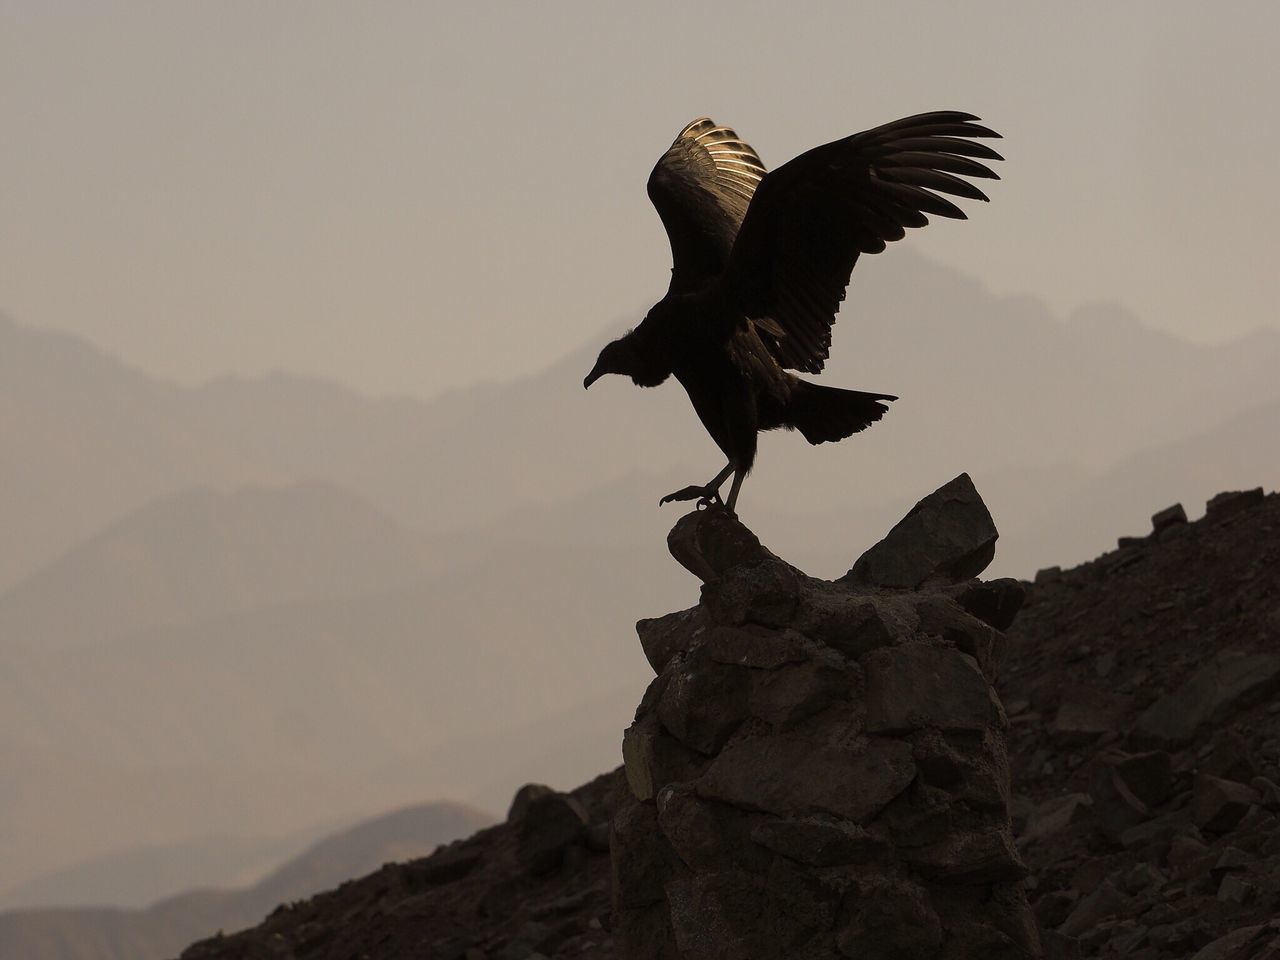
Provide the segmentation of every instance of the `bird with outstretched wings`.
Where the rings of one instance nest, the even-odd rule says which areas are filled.
[[[672,250],[673,267],[668,291],[634,330],[604,347],[584,386],[609,373],[628,375],[640,386],[654,386],[673,375],[684,386],[702,423],[729,461],[713,480],[671,493],[661,501],[697,499],[702,506],[719,505],[719,489],[731,473],[734,479],[726,506],[733,511],[742,482],[754,463],[758,431],[780,428],[799,430],[811,444],[842,439],[880,419],[895,396],[821,386],[787,372],[820,373],[829,354],[834,321],[859,254],[877,254],[909,228],[926,226],[929,215],[965,220],[965,212],[947,197],[988,200],[971,179],[999,179],[984,162],[1002,158],[979,140],[999,137],[970,114],[946,111],[911,116],[811,149],[769,173],[754,149],[729,129],[702,117],[684,128],[650,174],[647,191],[664,224]]]

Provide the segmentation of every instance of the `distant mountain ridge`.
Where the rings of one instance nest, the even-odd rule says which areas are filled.
[[[53,910],[25,910],[0,913],[0,956],[27,960],[159,960],[176,955],[191,939],[256,923],[279,903],[312,895],[386,863],[423,856],[441,845],[490,825],[493,819],[479,811],[453,803],[433,802],[399,810],[359,824],[321,840],[247,889],[231,891],[201,890],[170,897],[142,910],[115,910],[100,908],[69,908]]]
[[[598,641],[619,615],[634,621],[658,604],[680,599],[685,585],[662,561],[660,541],[649,551],[527,547],[503,551],[467,570],[431,576],[357,597],[315,598],[79,649],[51,650],[0,646],[0,749],[6,757],[6,774],[27,785],[3,810],[8,823],[58,823],[58,830],[0,830],[0,858],[8,883],[129,844],[171,843],[187,834],[248,831],[269,834],[427,795],[474,796],[534,749],[558,750],[558,739],[549,732],[539,745],[502,736],[576,703],[565,671],[570,663],[607,689],[626,685],[628,699],[642,683],[636,654]],[[489,746],[463,771],[444,759],[425,765],[406,761],[468,737],[484,738]],[[621,697],[593,714],[607,731],[627,701]],[[566,604],[562,584],[573,584],[584,596]],[[94,805],[77,802],[89,789],[100,799]],[[486,795],[500,797],[515,788],[509,782]],[[571,768],[594,759],[588,755],[574,758]]]
[[[194,837],[170,844],[141,845],[100,854],[35,877],[6,891],[0,905],[0,913],[23,910],[90,906],[106,908],[141,909],[184,889],[231,889],[248,886],[334,828],[331,823],[323,828],[313,825],[277,836],[243,836],[224,833]]]
[[[369,398],[336,384],[279,374],[256,379],[226,378],[190,389],[149,377],[68,336],[40,333],[0,320],[0,432],[8,490],[0,500],[0,526],[11,532],[0,552],[0,590],[149,500],[195,486],[227,490],[249,483],[318,480],[350,489],[398,521],[429,531],[455,530],[497,519],[519,506],[568,500],[636,471],[689,470],[697,478],[718,468],[718,455],[676,384],[640,391],[613,377],[587,397],[578,385],[599,344],[585,344],[552,367],[518,380],[451,391],[432,400]],[[1061,321],[1033,297],[993,297],[978,282],[902,250],[860,268],[835,328],[835,343],[823,382],[892,392],[902,397],[884,423],[844,444],[811,450],[798,437],[769,438],[743,504],[793,504],[800,489],[809,508],[885,501],[969,465],[976,445],[990,471],[1071,463],[1099,471],[1132,453],[1184,438],[1280,396],[1280,333],[1266,328],[1236,342],[1196,346],[1146,328],[1119,306],[1098,304]]]
[[[312,482],[269,487],[247,486],[230,493],[204,489],[166,495],[125,516],[0,597],[0,638],[20,638],[23,643],[45,649],[85,646],[133,634],[180,627],[213,618],[310,597],[357,595],[412,578],[428,568],[431,551],[424,537],[409,531],[351,492],[325,483]]]

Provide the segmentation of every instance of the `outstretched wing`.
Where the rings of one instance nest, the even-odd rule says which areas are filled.
[[[695,289],[720,276],[727,265],[734,242],[753,195],[766,170],[757,153],[732,130],[703,117],[686,126],[653,169],[646,189],[662,220],[672,248],[673,264],[670,292],[683,292]]]
[[[985,201],[987,197],[964,177],[999,179],[994,172],[977,160],[1001,160],[997,153],[971,138],[999,137],[995,132],[974,122],[979,118],[959,112],[933,112],[902,119],[805,152],[767,175],[759,185],[741,227],[722,282],[722,290],[749,318],[772,318],[774,325],[760,325],[762,336],[783,367],[811,373],[820,372],[829,353],[832,325],[859,253],[880,253],[888,242],[903,238],[905,228],[926,226],[928,214],[964,220],[965,212],[939,193]]]

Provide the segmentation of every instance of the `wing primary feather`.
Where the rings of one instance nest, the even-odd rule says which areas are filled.
[[[878,180],[879,187],[905,204],[925,212],[954,219],[967,219],[966,214],[958,207],[947,200],[922,188],[906,184],[901,184],[888,181]]]
[[[919,210],[887,197],[883,199],[885,206],[895,220],[905,228],[920,228],[928,225],[929,221],[926,215]]]
[[[977,178],[1000,179],[998,175],[987,167],[973,160],[948,154],[923,151],[904,151],[891,154],[878,166],[883,170],[889,170],[901,167],[926,167]]]
[[[980,118],[968,113],[953,111],[934,111],[914,115],[881,125],[868,132],[881,133],[887,133],[906,129],[910,129],[927,124],[947,123],[956,124],[976,121]]]
[[[922,136],[893,141],[894,151],[936,151],[969,157],[975,157],[995,161],[1003,161],[1003,157],[985,144],[952,137]]]
[[[979,189],[967,181],[943,172],[926,168],[896,168],[891,174],[884,170],[877,171],[883,176],[898,182],[932,189],[953,195],[986,202],[989,198]]]
[[[901,133],[905,136],[915,137],[932,136],[945,136],[961,138],[1001,138],[998,133],[985,127],[974,124],[944,123],[925,124],[905,129]],[[883,137],[876,136],[872,139],[876,142],[893,142],[901,138],[897,136]],[[879,134],[879,131],[870,131],[874,134]]]

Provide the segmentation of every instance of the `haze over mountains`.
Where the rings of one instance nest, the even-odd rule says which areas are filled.
[[[276,487],[247,486],[229,494],[201,488],[163,496],[126,515],[10,590],[0,611],[0,634],[42,649],[90,645],[107,638],[149,632],[310,597],[355,596],[406,580],[431,567],[427,539],[397,524],[357,496],[340,488],[310,482]]]
[[[203,889],[168,897],[142,910],[98,908],[26,910],[0,914],[0,956],[28,960],[148,960],[174,956],[193,939],[221,929],[234,930],[256,922],[280,903],[296,900],[330,888],[383,864],[427,855],[440,845],[491,825],[491,818],[467,807],[448,803],[427,803],[401,809],[328,835],[253,882],[234,889]]]
[[[8,775],[0,790],[0,907],[10,891],[97,857],[218,834],[269,839],[439,796],[501,811],[517,783],[535,777],[567,788],[616,762],[618,738],[648,673],[626,636],[635,619],[692,603],[696,587],[667,561],[663,539],[677,512],[655,506],[660,494],[711,475],[723,462],[674,383],[646,392],[613,377],[584,394],[579,383],[610,329],[551,368],[518,381],[477,386],[426,401],[366,398],[339,385],[281,375],[187,388],[156,380],[75,340],[0,322],[0,746]],[[768,435],[739,506],[761,538],[815,575],[834,576],[922,494],[968,469],[1004,533],[993,574],[1031,575],[1038,566],[1079,561],[1108,546],[1117,529],[1144,530],[1150,512],[1180,498],[1194,515],[1202,499],[1224,488],[1265,483],[1280,470],[1280,334],[1262,333],[1216,347],[1194,346],[1148,330],[1119,308],[1101,305],[1060,320],[1033,298],[993,298],[975,281],[898,250],[860,268],[839,321],[825,382],[901,395],[883,423],[843,444],[811,448],[795,435]],[[216,865],[193,855],[191,884]]]

